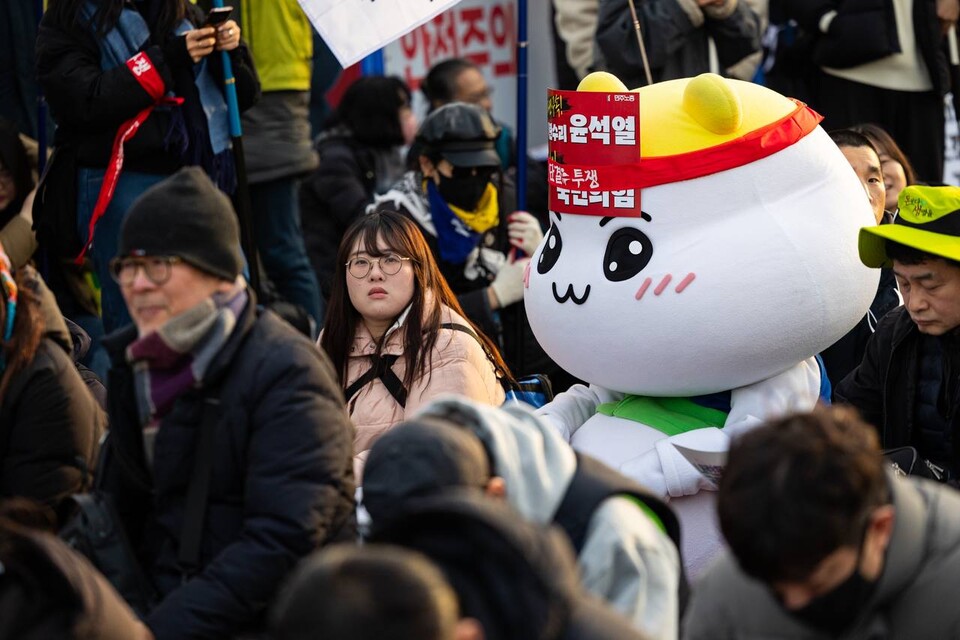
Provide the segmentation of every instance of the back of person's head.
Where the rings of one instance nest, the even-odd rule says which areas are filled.
[[[10,121],[0,117],[0,227],[7,223],[11,218],[19,213],[26,198],[34,186],[34,180],[27,152],[21,140],[16,125]]]
[[[280,595],[272,613],[272,637],[276,640],[305,640],[321,637],[328,640],[453,640],[456,636],[458,606],[455,594],[438,569],[419,553],[398,547],[374,544],[361,547],[346,545],[333,546],[311,556],[300,565]]]
[[[398,76],[364,76],[356,80],[348,87],[335,111],[324,126],[344,125],[350,130],[355,139],[369,146],[382,148],[398,146],[405,144],[400,111],[411,106],[411,94],[409,88]]]
[[[243,258],[240,248],[240,233],[237,218],[229,198],[217,188],[201,168],[194,166],[183,168],[147,190],[132,203],[123,223],[119,240],[118,257],[141,256],[175,256],[203,272],[223,281],[234,281],[243,269]]]
[[[421,84],[421,89],[431,106],[431,110],[454,101],[457,93],[457,80],[461,73],[468,69],[475,69],[479,71],[479,67],[471,61],[461,58],[451,58],[438,63],[430,69]]]
[[[0,640],[44,640],[52,638],[80,640],[128,640],[146,637],[145,629],[124,601],[96,569],[52,534],[0,517]],[[10,509],[3,509],[9,515]]]
[[[768,584],[780,581],[804,580],[820,561],[842,547],[859,548],[866,524],[876,508],[889,503],[890,494],[877,434],[851,408],[831,407],[785,417],[748,432],[731,445],[727,464],[719,486],[718,510],[721,529],[734,555],[745,573]]]
[[[490,461],[481,440],[471,431],[439,418],[426,418],[400,423],[378,439],[371,449],[364,468],[363,503],[375,522],[403,513],[410,501],[434,495],[453,488],[484,489],[491,477]]]
[[[576,575],[572,549],[559,531],[540,527],[525,521],[504,503],[486,499],[478,490],[452,490],[413,502],[405,512],[380,523],[373,522],[371,542],[395,544],[424,554],[440,568],[458,596],[462,615],[479,620],[487,637],[502,640],[542,640],[560,637],[569,620],[576,588]]]
[[[585,594],[578,583],[573,551],[566,537],[556,528],[537,525],[524,520],[504,502],[486,499],[478,489],[451,489],[440,494],[412,502],[406,512],[383,523],[374,523],[371,540],[388,543],[422,552],[440,568],[458,596],[461,615],[478,620],[486,637],[501,640],[632,640],[640,637],[630,624],[602,603]]]
[[[875,149],[881,157],[885,155],[900,164],[903,168],[907,185],[915,184],[917,180],[916,172],[906,154],[888,132],[879,125],[872,123],[853,125],[849,130],[863,135],[870,140]]]

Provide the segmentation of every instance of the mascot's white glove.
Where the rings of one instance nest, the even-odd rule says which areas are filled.
[[[702,490],[717,491],[716,485],[699,471],[676,449],[675,444],[697,451],[724,452],[728,449],[730,440],[728,435],[717,428],[711,427],[683,433],[656,441],[656,447],[620,465],[620,472],[635,480],[664,499],[677,498],[695,494]]]
[[[530,213],[523,211],[517,211],[508,216],[508,231],[510,244],[523,252],[528,256],[532,255],[543,238],[543,233],[539,221]]]
[[[501,267],[494,280],[489,286],[499,303],[499,308],[503,308],[523,300],[524,278],[525,268],[530,259],[528,258],[515,259],[513,250],[510,257]]]

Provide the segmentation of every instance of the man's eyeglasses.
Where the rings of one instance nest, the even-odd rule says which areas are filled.
[[[170,279],[173,265],[183,262],[181,258],[176,256],[153,256],[149,257],[130,257],[116,258],[111,261],[109,267],[112,278],[122,286],[127,286],[133,283],[136,277],[137,271],[142,268],[148,280],[157,286],[162,285]]]
[[[377,263],[382,273],[386,275],[396,275],[402,267],[404,261],[408,261],[412,259],[408,257],[402,257],[396,254],[390,253],[377,258],[371,258],[359,257],[351,259],[345,264],[350,275],[359,279],[365,278],[370,272],[374,263]]]

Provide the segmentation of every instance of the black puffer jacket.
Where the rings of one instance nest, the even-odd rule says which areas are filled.
[[[933,338],[923,335],[912,321],[906,308],[902,307],[889,313],[882,319],[867,346],[862,363],[836,387],[835,396],[836,402],[854,405],[866,421],[878,427],[883,448],[892,448],[917,444],[921,425],[916,424],[919,376],[920,341],[926,339],[945,340],[944,350],[956,347],[956,335]],[[960,399],[956,397],[957,379],[948,380],[947,398],[954,404],[946,411],[951,420],[949,428],[955,435],[960,425],[960,407],[956,406]],[[922,457],[931,457],[932,452],[919,450]]]
[[[784,0],[783,4],[786,16],[793,19],[810,34],[815,34],[812,55],[815,62],[821,65],[842,68],[855,66],[901,50],[897,32],[893,0]],[[944,39],[936,12],[937,0],[912,0],[913,26],[919,53],[930,72],[934,90],[943,95],[950,89],[950,74],[947,57],[943,47]],[[830,23],[827,34],[821,33],[819,25],[824,15],[834,10],[838,14]]]
[[[210,366],[202,389],[181,396],[159,425],[152,473],[148,470],[134,392],[134,376],[124,357],[125,347],[137,337],[135,327],[128,327],[105,339],[113,364],[108,383],[114,462],[104,472],[105,489],[114,496],[122,519],[163,599],[146,621],[158,640],[173,638],[228,638],[257,627],[269,602],[298,560],[326,542],[352,534],[353,493],[352,458],[353,429],[344,410],[342,394],[329,361],[315,346],[270,311],[257,313],[250,302],[240,316],[236,329]],[[203,529],[199,573],[183,585],[177,563],[186,494],[195,459],[204,400],[211,395],[220,400],[208,503]]]
[[[71,357],[72,346],[69,334],[50,293],[31,269],[27,282],[39,300],[46,325],[46,330],[36,355],[26,368],[18,372],[0,402],[0,497],[23,496],[37,500],[56,512],[64,499],[83,490],[96,459],[99,440],[106,426],[106,416],[81,378]]]
[[[57,126],[55,141],[58,146],[68,144],[75,149],[77,165],[102,168],[107,164],[118,127],[151,104],[152,100],[125,65],[106,71],[102,71],[100,48],[91,30],[79,21],[74,24],[59,24],[51,11],[41,21],[37,41],[37,73]],[[170,127],[170,109],[157,108],[124,147],[124,170],[154,173],[172,173],[183,164],[178,152],[166,149],[165,143]],[[199,93],[191,81],[193,65],[182,36],[171,38],[163,43],[149,43],[144,50],[164,80],[165,88],[193,103],[199,103]],[[246,46],[242,44],[229,54],[236,80],[239,107],[242,112],[256,102],[260,91],[259,82]],[[223,79],[222,57],[217,52],[206,57],[215,78]],[[203,13],[190,3],[187,17],[194,25],[203,23]]]

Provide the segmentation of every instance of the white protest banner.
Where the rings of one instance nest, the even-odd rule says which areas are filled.
[[[305,13],[340,63],[345,68],[400,37],[456,4],[460,0],[298,0]]]

